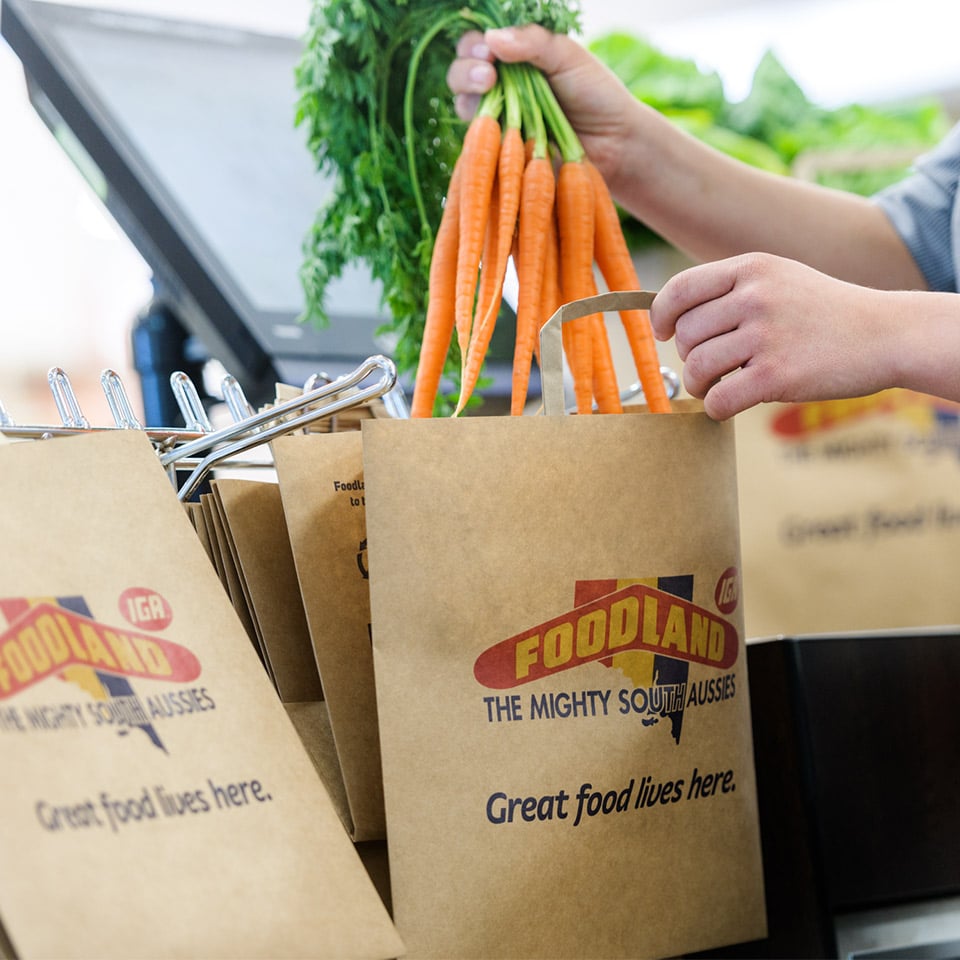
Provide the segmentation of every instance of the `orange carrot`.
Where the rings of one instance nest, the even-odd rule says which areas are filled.
[[[592,163],[586,162],[595,195],[596,210],[594,252],[597,264],[610,290],[639,290],[640,286],[633,260],[626,244],[617,210],[601,173]],[[647,311],[631,310],[620,313],[648,407],[653,412],[669,412],[671,407],[660,371],[660,362]]]
[[[466,373],[468,358],[471,353],[473,341],[479,336],[481,319],[495,301],[499,307],[502,281],[497,279],[495,265],[498,255],[502,223],[501,213],[500,178],[497,174],[492,185],[489,212],[479,270],[479,282],[471,327],[471,334],[466,351],[461,356],[461,383]]]
[[[596,398],[597,408],[600,413],[622,413],[622,405],[620,399],[616,373],[603,317],[599,314],[595,314],[591,316],[592,348],[592,358],[593,362],[592,375],[593,391]]]
[[[547,250],[544,266],[542,302],[541,313],[539,324],[540,328],[553,316],[563,303],[563,299],[560,285],[559,266],[559,247],[558,230],[555,209],[554,214],[550,219],[547,236]],[[534,353],[538,364],[540,363],[539,342],[539,331],[535,342]]]
[[[544,320],[543,313],[545,302],[544,276],[550,251],[549,236],[554,218],[555,176],[551,160],[546,156],[533,156],[526,165],[523,176],[517,238],[518,250],[517,265],[518,295],[516,319],[516,332],[512,374],[511,415],[520,415],[526,402],[532,359],[537,350],[539,330]]]
[[[492,285],[493,301],[481,302],[480,321],[484,323],[495,321],[502,295],[503,282],[517,226],[521,200],[522,179],[525,166],[525,147],[519,127],[507,126],[502,139],[498,164],[497,180],[499,187],[498,221],[495,259],[489,266],[493,275]]]
[[[455,305],[455,322],[461,354],[465,356],[471,333],[479,269],[489,213],[492,187],[496,173],[501,139],[500,123],[495,114],[481,111],[476,114],[468,127],[461,152],[463,169],[461,189],[462,197],[459,231]]]
[[[428,284],[428,303],[410,411],[410,417],[431,417],[452,337],[454,326],[454,299],[458,253],[457,248],[459,234],[461,166],[459,156],[448,184],[447,194],[431,257]]]
[[[593,272],[593,254],[595,223],[594,192],[584,163],[579,161],[563,161],[560,166],[557,181],[557,207],[560,251],[560,279],[563,298],[568,302],[596,294],[596,284]],[[564,326],[564,345],[573,378],[577,411],[581,414],[591,414],[593,406],[593,366],[592,347],[593,315],[568,322]]]
[[[497,220],[491,231],[494,237],[494,255],[493,260],[481,265],[481,294],[478,300],[478,310],[469,344],[461,387],[461,396],[458,402],[458,411],[462,409],[475,387],[491,339],[502,300],[503,282],[517,225],[525,158],[525,147],[519,126],[509,125],[505,127],[500,148],[496,181],[498,193]]]

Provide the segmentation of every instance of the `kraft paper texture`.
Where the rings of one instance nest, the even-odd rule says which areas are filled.
[[[4,547],[0,563],[0,761],[5,776],[0,801],[0,922],[19,958],[246,957],[397,957],[405,950],[213,568],[147,437],[138,431],[112,431],[3,448],[0,469],[0,534]]]
[[[295,567],[278,486],[275,482],[239,479],[214,479],[210,485],[225,518],[232,548],[264,653],[281,699],[285,702],[307,702],[323,700],[323,694],[298,586]]]
[[[908,391],[892,390],[866,398],[818,403],[764,405],[735,418],[740,481],[746,629],[749,637],[944,625],[960,621],[960,595],[955,588],[954,561],[960,549],[960,405]]]
[[[220,498],[213,493],[201,494],[200,499],[208,509],[208,514],[214,533],[213,549],[217,552],[221,580],[237,615],[251,641],[254,645],[268,674],[272,677],[272,666],[267,655],[261,633],[254,613],[248,588],[239,566],[239,562],[230,527]]]
[[[374,651],[394,917],[411,957],[661,957],[762,938],[765,920],[740,587],[736,472],[732,425],[712,423],[701,411],[655,415],[639,412],[616,416],[532,417],[366,422],[362,429]]]
[[[342,433],[291,435],[276,439],[273,449],[282,502],[306,617],[320,675],[350,811],[350,832],[355,841],[383,839],[385,831],[379,737],[370,632],[369,585],[367,570],[365,499],[360,431]]]

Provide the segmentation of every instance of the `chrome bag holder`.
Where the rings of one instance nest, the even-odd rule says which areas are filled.
[[[107,368],[99,379],[114,421],[113,426],[92,426],[83,414],[67,374],[58,366],[48,371],[48,382],[62,422],[58,425],[17,425],[0,402],[0,434],[18,439],[44,439],[107,430],[142,430],[153,442],[160,461],[170,477],[180,500],[188,500],[214,467],[272,466],[272,460],[243,460],[239,456],[282,435],[297,431],[336,414],[381,399],[389,416],[405,417],[409,414],[393,361],[382,355],[371,356],[345,376],[332,380],[319,373],[307,381],[300,395],[255,413],[235,378],[227,375],[221,385],[224,400],[234,423],[214,431],[195,386],[187,375],[179,371],[171,374],[170,383],[185,424],[183,428],[144,428],[138,421],[119,376]],[[177,488],[177,471],[191,471],[184,482]]]

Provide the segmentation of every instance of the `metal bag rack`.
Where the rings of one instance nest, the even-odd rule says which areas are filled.
[[[60,366],[48,370],[48,382],[62,422],[57,425],[17,425],[0,401],[0,434],[17,439],[45,439],[108,430],[141,429],[150,439],[182,502],[189,499],[214,467],[229,468],[270,466],[273,460],[251,460],[242,456],[282,435],[302,430],[318,421],[381,399],[389,416],[406,417],[409,413],[392,359],[374,354],[348,373],[333,380],[320,372],[308,378],[300,395],[257,412],[250,406],[237,380],[228,374],[221,382],[222,395],[233,422],[224,428],[213,429],[194,384],[186,374],[177,370],[170,376],[170,385],[184,420],[184,427],[145,427],[138,422],[120,377],[110,368],[101,373],[100,381],[114,422],[111,426],[93,426],[83,414],[68,375]],[[181,483],[178,474],[189,471]]]

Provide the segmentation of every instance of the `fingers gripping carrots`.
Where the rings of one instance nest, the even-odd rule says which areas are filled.
[[[410,415],[431,417],[455,329],[461,359],[460,387],[455,413],[462,412],[476,388],[500,308],[507,261],[513,254],[518,280],[516,331],[511,389],[511,415],[521,415],[526,404],[533,357],[538,357],[539,329],[561,304],[597,293],[596,268],[611,291],[640,288],[614,203],[598,170],[589,161],[541,73],[528,64],[500,64],[500,79],[469,124],[450,184],[431,259],[428,308]],[[601,314],[564,324],[562,341],[573,378],[577,411],[581,414],[618,412],[622,410],[612,356]],[[621,318],[648,406],[653,413],[670,411],[654,340],[646,312],[623,311]]]

